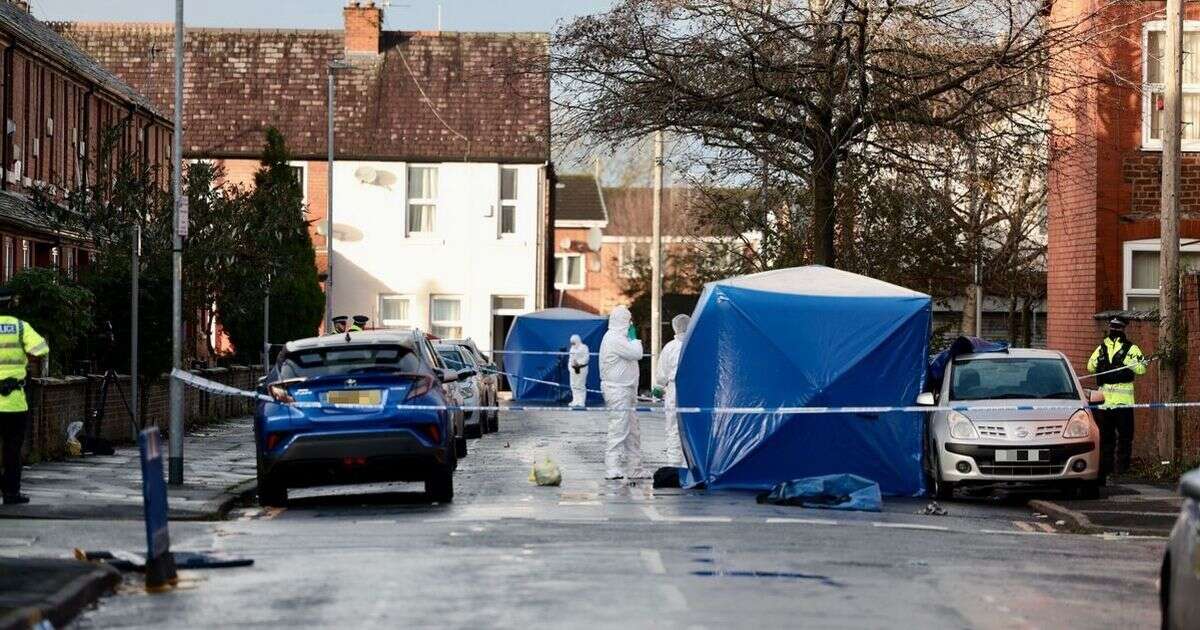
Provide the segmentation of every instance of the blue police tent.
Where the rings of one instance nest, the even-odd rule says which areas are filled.
[[[911,406],[922,390],[931,326],[931,297],[874,279],[821,266],[805,266],[738,277],[707,284],[695,310],[677,374],[678,403],[681,407],[880,406]],[[884,494],[913,496],[923,494],[922,453],[923,414],[894,412],[875,415],[841,414],[681,414],[681,434],[690,465],[683,484],[735,489],[769,489],[782,481],[845,472],[876,481]]]
[[[515,319],[506,339],[504,359],[505,371],[512,375],[509,380],[516,401],[544,403],[567,403],[571,399],[567,356],[556,354],[537,354],[564,352],[568,351],[570,336],[577,333],[592,353],[598,352],[600,343],[607,328],[607,318],[570,308],[553,308],[519,316]],[[599,390],[599,368],[596,356],[591,356],[587,384],[589,390]],[[602,403],[602,395],[588,392],[588,404]]]

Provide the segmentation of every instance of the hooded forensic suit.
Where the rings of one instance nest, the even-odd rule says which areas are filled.
[[[639,372],[638,363],[644,352],[641,340],[630,339],[631,314],[625,306],[617,306],[610,315],[608,330],[603,338],[599,353],[601,387],[606,406],[611,409],[605,457],[606,477],[612,479],[626,477],[633,478],[644,477],[646,472],[641,469],[640,426],[634,409],[638,388]]]
[[[570,348],[568,354],[568,366],[570,387],[572,395],[571,406],[585,406],[587,395],[586,383],[589,369],[590,351],[587,345],[583,344],[579,335],[572,335],[570,339]]]
[[[665,345],[660,353],[655,381],[658,386],[664,388],[664,405],[666,420],[665,431],[666,437],[665,444],[666,466],[683,467],[687,465],[684,457],[680,438],[678,414],[673,410],[677,405],[676,376],[681,352],[691,318],[687,315],[681,314],[672,319],[672,325],[675,335],[674,339]]]

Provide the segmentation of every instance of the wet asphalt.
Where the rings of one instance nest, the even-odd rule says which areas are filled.
[[[179,590],[147,596],[134,581],[75,622],[75,627],[480,627],[699,628],[748,627],[879,628],[1157,628],[1156,581],[1163,540],[1075,535],[1032,513],[1019,498],[946,502],[947,516],[922,515],[926,500],[886,498],[884,513],[850,513],[755,504],[754,494],[651,489],[649,480],[634,484],[603,480],[604,416],[572,413],[503,415],[500,432],[475,441],[456,475],[456,499],[452,505],[427,505],[417,484],[295,491],[288,509],[237,508],[224,522],[174,524],[174,549],[209,551],[255,559],[251,568],[185,573]],[[138,549],[142,534],[136,522],[76,521],[15,522],[6,536],[29,542],[29,550],[77,547]],[[536,487],[527,480],[531,464],[548,455],[560,463],[565,480],[561,487]],[[662,418],[644,418],[644,447],[649,463],[661,458]]]

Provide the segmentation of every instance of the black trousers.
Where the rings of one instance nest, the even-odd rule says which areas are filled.
[[[1106,477],[1111,473],[1125,473],[1130,469],[1132,452],[1134,428],[1134,410],[1126,408],[1117,409],[1102,409],[1097,412],[1097,419],[1101,433],[1101,477]]]
[[[0,490],[5,497],[19,494],[21,484],[22,464],[22,451],[28,419],[28,412],[0,412],[0,439],[3,443],[1,452],[2,458],[3,470],[0,476]]]

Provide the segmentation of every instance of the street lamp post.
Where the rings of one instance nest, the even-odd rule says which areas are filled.
[[[327,332],[333,332],[333,323],[334,255],[333,247],[334,181],[335,141],[335,71],[350,68],[348,64],[340,60],[333,60],[328,65],[328,90],[327,187],[326,246],[327,268],[325,287],[326,309],[325,323]]]
[[[182,369],[182,250],[183,244],[182,235],[186,228],[186,220],[183,216],[182,165],[184,41],[184,0],[175,0],[174,99],[174,124],[172,162],[173,217],[172,286],[172,367]],[[169,455],[168,480],[171,485],[183,485],[183,440],[184,424],[183,419],[184,394],[182,382],[172,377],[169,381]]]

